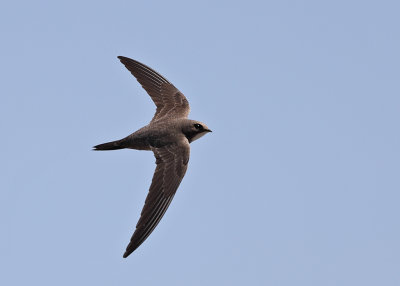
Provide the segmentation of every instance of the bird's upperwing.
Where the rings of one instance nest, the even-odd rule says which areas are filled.
[[[150,188],[141,213],[141,216],[136,226],[136,229],[131,238],[131,240],[123,256],[125,258],[128,256],[142,244],[155,228],[163,216],[170,204],[174,196],[176,191],[182,180],[186,172],[190,153],[190,145],[186,138],[179,143],[159,148],[152,148],[152,150],[156,159],[156,167]]]
[[[157,108],[152,120],[153,122],[163,118],[187,118],[190,110],[189,104],[185,96],[177,88],[161,75],[149,67],[135,60],[125,57],[119,56],[118,58],[138,81],[151,97]]]

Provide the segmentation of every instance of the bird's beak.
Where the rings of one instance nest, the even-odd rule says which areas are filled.
[[[209,129],[203,129],[207,132],[213,132]]]

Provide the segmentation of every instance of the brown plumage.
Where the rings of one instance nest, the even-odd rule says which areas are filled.
[[[190,153],[190,143],[211,131],[206,125],[198,121],[187,119],[190,109],[187,99],[178,89],[162,76],[147,66],[136,61],[125,57],[118,57],[125,66],[138,81],[151,97],[156,106],[156,112],[149,124],[123,139],[94,146],[94,150],[114,150],[127,148],[141,150],[152,150],[156,159],[156,167],[147,197],[134,233],[123,257],[127,257],[143,243],[155,228],[167,210],[186,172]]]

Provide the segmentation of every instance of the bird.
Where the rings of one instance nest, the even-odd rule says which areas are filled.
[[[126,249],[123,258],[127,257],[133,252],[146,240],[156,227],[166,212],[187,170],[190,153],[190,143],[212,131],[203,123],[199,121],[188,119],[190,108],[188,100],[177,88],[164,77],[151,68],[137,61],[127,57],[119,56],[117,57],[149,95],[156,106],[156,111],[149,124],[122,139],[94,146],[93,150],[100,151],[107,150],[130,149],[152,151],[156,160],[156,166],[148,193],[135,230]]]

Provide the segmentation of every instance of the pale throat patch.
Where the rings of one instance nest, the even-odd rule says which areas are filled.
[[[205,135],[206,132],[202,132],[197,134],[192,138],[192,142],[200,138]]]

